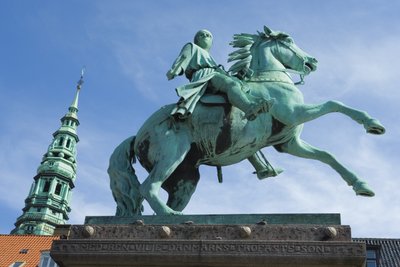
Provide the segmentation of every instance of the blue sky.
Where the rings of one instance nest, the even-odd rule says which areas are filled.
[[[318,70],[307,77],[305,85],[300,87],[304,94],[306,103],[318,103],[333,99],[341,101],[350,106],[367,111],[385,125],[387,132],[384,136],[367,135],[362,126],[339,114],[331,114],[306,124],[302,136],[309,143],[332,152],[343,163],[368,182],[377,195],[373,198],[357,197],[333,170],[319,162],[298,158],[267,148],[263,150],[273,164],[286,170],[277,177],[260,181],[253,175],[250,165],[246,162],[224,168],[224,184],[218,184],[215,168],[201,167],[201,179],[196,192],[184,213],[189,214],[248,213],[340,213],[344,224],[350,225],[354,237],[400,237],[399,162],[400,135],[399,116],[399,95],[400,22],[398,16],[400,5],[398,1],[359,1],[347,0],[325,1],[244,1],[90,1],[10,1],[0,1],[0,94],[1,98],[0,113],[0,233],[8,233],[19,216],[37,168],[52,139],[52,134],[60,125],[59,119],[64,115],[74,96],[76,84],[83,64],[87,70],[79,104],[78,178],[73,192],[69,224],[82,224],[86,215],[113,215],[115,208],[106,171],[110,154],[123,139],[134,134],[149,115],[163,105],[178,100],[173,88],[186,82],[183,77],[168,82],[165,74],[183,45],[192,39],[197,30],[207,28],[214,34],[214,44],[211,52],[216,60],[227,67],[227,54],[233,50],[228,44],[233,34],[243,32],[254,33],[265,25],[289,33],[298,45],[319,60]],[[142,180],[147,176],[137,164],[138,177]],[[146,204],[144,213],[153,214]]]

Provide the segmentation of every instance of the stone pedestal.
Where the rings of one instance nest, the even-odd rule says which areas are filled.
[[[86,266],[223,266],[341,266],[362,267],[365,261],[365,244],[352,242],[350,227],[337,224],[271,224],[265,219],[251,223],[233,223],[227,224],[219,223],[199,224],[182,216],[173,216],[175,221],[177,217],[183,222],[172,224],[162,220],[157,224],[148,224],[145,217],[134,218],[130,224],[94,224],[92,219],[92,224],[61,226],[56,230],[64,239],[54,241],[51,251],[51,256],[61,267]],[[239,221],[246,222],[253,215],[241,215]],[[219,215],[217,221],[224,222],[224,215]],[[97,217],[97,223],[103,221]]]

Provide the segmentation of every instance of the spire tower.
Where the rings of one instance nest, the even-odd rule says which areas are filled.
[[[79,121],[77,116],[79,95],[83,82],[83,78],[84,70],[82,70],[80,79],[77,84],[75,96],[67,112],[61,119],[61,126],[53,135],[53,140],[45,153],[38,169],[27,198],[25,200],[25,205],[22,216],[18,217],[15,224],[16,228],[11,231],[11,234],[24,234],[47,235],[52,235],[57,224],[65,224],[69,219],[68,215],[71,210],[69,203],[70,203],[71,191],[74,187],[74,182],[76,178],[76,153],[77,155],[76,145],[79,141],[76,130],[79,125]]]

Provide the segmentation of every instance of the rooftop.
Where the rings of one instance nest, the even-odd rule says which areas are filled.
[[[378,266],[383,267],[395,267],[400,266],[400,239],[378,238],[353,238],[354,241],[359,242],[365,242],[367,246],[367,250],[370,248],[376,248],[378,252]]]
[[[6,235],[0,234],[0,266],[8,266],[15,262],[25,262],[24,267],[36,267],[39,263],[41,251],[46,251],[50,250],[51,246],[53,240],[59,239],[59,237],[53,236],[26,235]]]

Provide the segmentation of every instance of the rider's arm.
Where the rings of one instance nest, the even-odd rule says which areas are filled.
[[[182,75],[185,71],[190,61],[192,53],[192,44],[188,42],[182,49],[178,57],[173,64],[170,70],[166,73],[168,80],[172,80],[175,76]]]

